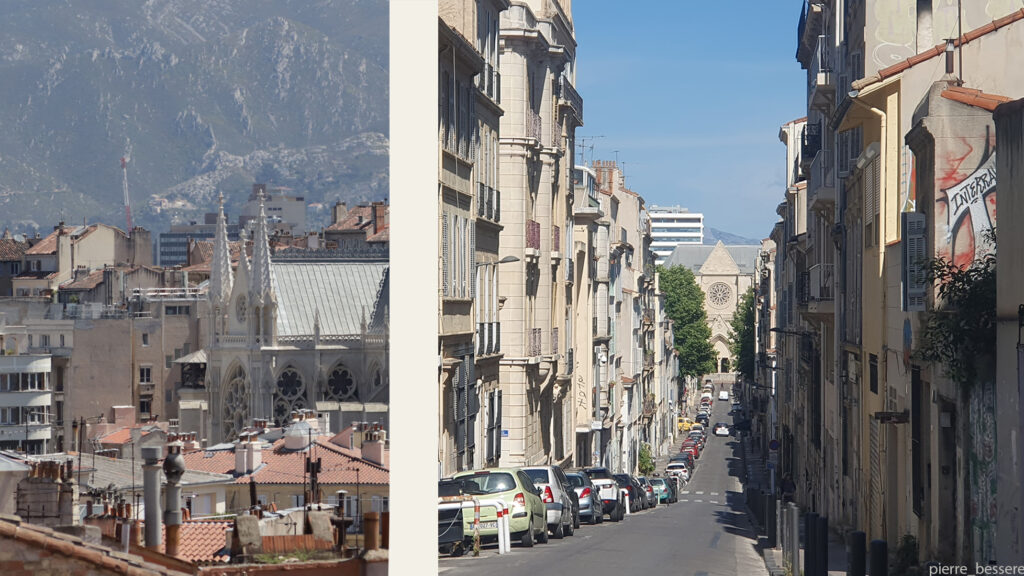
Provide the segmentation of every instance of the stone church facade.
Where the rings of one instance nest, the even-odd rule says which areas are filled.
[[[322,433],[336,432],[353,422],[379,422],[387,428],[387,406],[389,394],[388,355],[388,259],[352,259],[325,251],[283,250],[271,254],[262,200],[253,235],[252,260],[240,249],[236,271],[232,267],[223,208],[219,212],[209,284],[208,342],[205,351],[205,390],[188,404],[202,411],[201,419],[210,445],[235,439],[241,430],[265,419],[270,426],[288,423],[292,412],[305,409],[319,413]]]
[[[683,266],[691,269],[705,296],[704,304],[711,333],[711,341],[718,356],[718,372],[732,372],[734,364],[729,345],[732,319],[738,308],[740,297],[753,285],[756,261],[760,247],[756,245],[738,245],[728,246],[719,241],[715,246],[703,245],[678,245],[664,263],[664,267]]]

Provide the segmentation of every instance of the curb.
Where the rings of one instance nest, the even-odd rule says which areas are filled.
[[[762,528],[761,523],[750,508],[748,503],[745,507],[751,520],[751,524],[758,533],[758,541],[755,547],[757,551],[761,556],[767,570],[770,576],[785,576],[786,572],[784,568],[776,565],[774,557],[770,553],[766,553],[760,534]],[[745,493],[749,483],[749,470],[747,460],[747,452],[749,437],[745,436],[741,442],[741,449],[744,477],[743,481],[744,491]]]

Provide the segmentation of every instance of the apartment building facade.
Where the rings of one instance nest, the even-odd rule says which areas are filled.
[[[975,382],[954,382],[942,364],[925,362],[919,355],[923,327],[930,311],[944,307],[935,287],[922,280],[922,262],[939,258],[965,267],[995,249],[985,242],[986,230],[995,226],[997,135],[992,110],[1024,91],[1021,75],[1003,72],[1009,64],[1003,55],[1020,47],[1022,10],[983,1],[962,7],[924,0],[908,11],[881,1],[831,1],[805,4],[799,20],[797,60],[807,71],[807,118],[785,125],[779,135],[787,147],[788,190],[779,210],[781,221],[773,230],[776,367],[778,382],[779,429],[782,451],[781,474],[794,477],[800,504],[829,517],[832,525],[896,543],[906,533],[918,538],[922,558],[958,564],[1004,562],[1004,551],[1020,550],[1017,533],[996,487],[1006,487],[1008,502],[1019,500],[1019,480],[1000,483],[998,469],[1014,467],[997,458],[993,446],[1008,441],[1007,412],[994,404],[996,375],[982,371]],[[1012,364],[1012,350],[990,365]],[[770,304],[763,298],[760,318],[770,318]],[[769,350],[771,341],[761,329],[762,347]],[[973,64],[960,70],[959,59]],[[955,38],[957,23],[965,33]],[[794,126],[804,121],[802,135]]]
[[[656,255],[656,264],[661,264],[669,257],[676,246],[683,244],[704,244],[704,214],[691,212],[680,206],[665,207],[652,205],[649,209],[652,229],[652,249]]]

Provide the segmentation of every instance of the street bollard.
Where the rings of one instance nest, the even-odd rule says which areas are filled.
[[[817,532],[816,536],[817,548],[817,552],[815,560],[818,572],[816,576],[828,576],[828,547],[829,543],[828,522],[827,516],[819,516],[817,523]]]
[[[884,540],[873,540],[870,544],[870,572],[871,576],[888,576],[888,561],[887,542]]]
[[[852,531],[848,537],[848,551],[847,549],[848,563],[847,576],[866,576],[866,534],[862,531]]]
[[[800,514],[799,509],[795,503],[788,503],[789,524],[790,534],[789,533],[790,547],[790,552],[789,565],[794,573],[799,572],[799,561],[800,539],[799,529],[800,523]]]
[[[809,512],[805,515],[804,532],[805,536],[804,549],[804,576],[817,576],[816,557],[816,529],[818,514],[814,512]]]
[[[766,517],[765,521],[767,541],[767,546],[773,549],[777,547],[777,500],[773,497],[766,497]]]

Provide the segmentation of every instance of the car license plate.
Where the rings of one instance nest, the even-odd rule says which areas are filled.
[[[480,530],[493,530],[497,529],[497,521],[491,521],[489,522],[480,522],[479,525]]]

